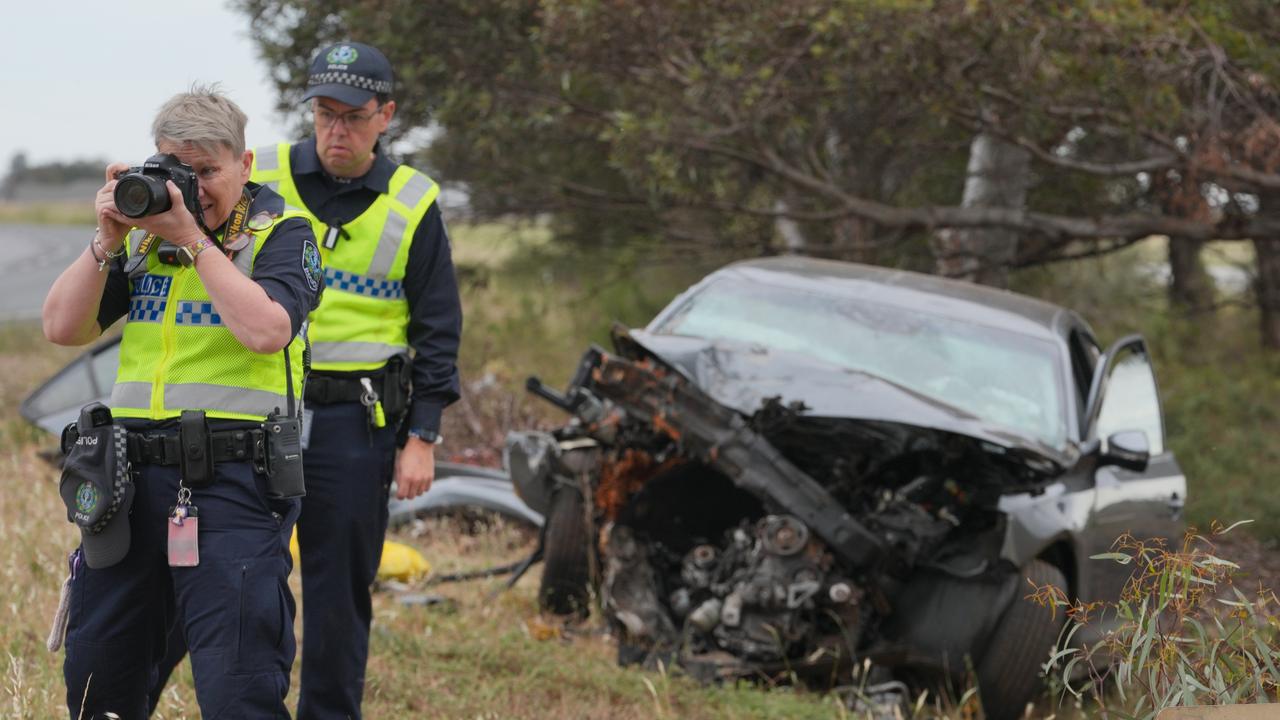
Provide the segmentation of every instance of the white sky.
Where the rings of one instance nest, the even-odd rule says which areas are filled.
[[[6,174],[13,154],[24,149],[31,164],[87,158],[138,163],[155,151],[148,132],[153,114],[165,100],[196,82],[216,82],[248,114],[247,139],[249,147],[285,139],[286,120],[274,112],[275,95],[267,67],[248,38],[249,18],[229,8],[225,0],[4,0],[0,9],[0,54],[6,66],[0,76],[0,174]]]

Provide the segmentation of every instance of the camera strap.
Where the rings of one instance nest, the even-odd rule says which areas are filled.
[[[157,244],[157,236],[153,233],[147,232],[132,250],[124,266],[124,272],[132,279],[138,272],[140,266],[145,271],[143,264],[147,256]]]
[[[209,233],[222,251],[228,252],[226,245],[240,233],[245,223],[252,198],[247,190],[243,190],[241,198],[233,208],[221,240]],[[229,255],[235,252],[230,250]]]

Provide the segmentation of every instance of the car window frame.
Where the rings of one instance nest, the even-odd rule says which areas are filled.
[[[1090,388],[1082,435],[1082,441],[1103,440],[1097,436],[1097,426],[1102,406],[1106,399],[1106,392],[1117,357],[1125,350],[1132,346],[1139,346],[1142,353],[1146,358],[1153,384],[1157,416],[1160,426],[1160,455],[1170,452],[1167,429],[1164,414],[1164,407],[1154,363],[1149,346],[1142,335],[1133,334],[1121,338],[1113,343],[1103,355],[1096,367]],[[1150,437],[1147,443],[1155,445]]]

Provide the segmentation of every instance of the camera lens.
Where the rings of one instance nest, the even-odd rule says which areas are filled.
[[[135,218],[164,212],[170,208],[171,202],[163,179],[138,173],[130,173],[119,180],[114,191],[114,200],[118,210],[127,217]]]

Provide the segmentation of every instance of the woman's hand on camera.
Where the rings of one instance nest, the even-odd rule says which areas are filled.
[[[113,252],[123,244],[125,235],[135,223],[118,211],[114,201],[114,191],[117,181],[115,177],[117,173],[128,170],[129,166],[125,163],[116,162],[108,165],[105,172],[107,182],[99,190],[95,198],[95,213],[99,229],[98,238],[101,245],[109,252]]]
[[[203,238],[204,234],[198,226],[194,217],[186,207],[182,193],[171,180],[167,180],[166,185],[170,198],[170,208],[164,212],[153,215],[137,218],[135,224],[176,245],[186,247]]]

